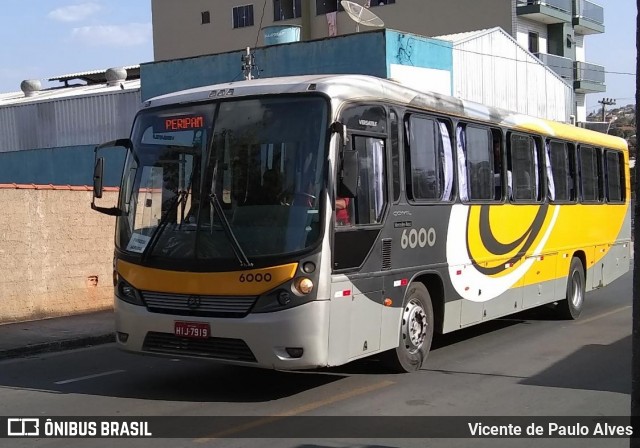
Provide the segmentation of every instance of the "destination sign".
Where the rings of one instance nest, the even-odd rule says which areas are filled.
[[[189,116],[168,117],[163,119],[163,130],[171,132],[172,131],[179,131],[196,129],[203,128],[205,124],[205,117],[202,115],[193,115]]]

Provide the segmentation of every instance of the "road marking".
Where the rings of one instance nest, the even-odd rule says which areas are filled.
[[[112,370],[114,371],[110,371],[81,377],[70,379],[55,382],[54,384],[59,385],[61,385],[90,379],[121,373],[125,372],[125,370]]]
[[[599,315],[583,320],[581,320],[575,323],[579,325],[591,322],[601,318],[606,317],[610,315],[615,314],[619,312],[627,310],[632,308],[632,306],[625,306]]]
[[[197,443],[205,443],[221,437],[228,437],[233,434],[240,433],[246,430],[260,426],[288,417],[297,415],[331,404],[364,394],[395,384],[393,381],[385,381],[375,384],[359,388],[340,394],[329,397],[325,399],[316,401],[279,413],[274,414],[274,416],[261,418],[246,424],[237,426],[221,432],[215,433],[205,438],[193,439]]]

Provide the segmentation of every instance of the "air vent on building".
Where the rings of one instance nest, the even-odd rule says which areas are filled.
[[[107,85],[112,86],[120,85],[119,84],[127,79],[127,70],[123,68],[110,68],[105,72],[105,77],[107,81]]]
[[[21,89],[26,97],[31,97],[37,94],[42,88],[41,82],[38,80],[23,80],[20,85]]]
[[[392,239],[382,239],[382,270],[391,270],[391,253]]]

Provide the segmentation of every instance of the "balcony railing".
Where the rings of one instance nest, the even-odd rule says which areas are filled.
[[[597,84],[605,84],[605,67],[599,65],[576,61],[575,64],[575,73],[574,73],[576,81],[582,81]]]
[[[586,0],[575,0],[575,10],[574,17],[582,19],[600,25],[604,25],[604,8],[590,1]]]
[[[517,0],[517,6],[530,6],[534,5],[541,6],[545,6],[551,8],[570,14],[572,13],[572,0]]]
[[[574,77],[574,62],[572,59],[551,54],[541,53],[535,53],[534,55],[542,62],[561,77],[569,82],[573,81]]]

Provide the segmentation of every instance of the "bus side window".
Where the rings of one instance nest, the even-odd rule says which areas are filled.
[[[453,154],[449,126],[446,122],[414,114],[405,119],[405,174],[406,190],[408,198],[414,201],[419,202],[450,201],[453,189]]]
[[[353,147],[358,153],[359,179],[356,197],[352,198],[336,197],[335,204],[335,212],[336,225],[340,227],[358,225],[377,224],[381,223],[387,200],[386,163],[384,145],[384,140],[377,138],[352,135]]]
[[[559,203],[564,202],[575,202],[576,198],[576,194],[575,181],[576,177],[575,172],[575,161],[573,145],[563,142],[553,140],[547,141],[545,150],[546,156],[547,172],[549,192],[549,199],[553,202]]]
[[[542,199],[542,188],[540,188],[540,163],[541,145],[537,140],[531,136],[512,133],[509,140],[510,144],[508,156],[508,180],[511,200],[515,202],[521,202],[525,203],[540,202]]]
[[[502,138],[500,131],[496,129],[492,129],[493,143],[493,164],[494,186],[494,200],[501,200],[503,195],[502,188],[503,184],[502,180],[503,170],[503,161]]]
[[[598,163],[599,152],[596,148],[584,146],[580,146],[578,152],[579,152],[580,168],[580,174],[581,196],[582,202],[592,203],[599,202],[601,197],[600,190],[599,161]]]
[[[394,110],[390,110],[390,121],[391,153],[393,192],[393,202],[395,203],[399,201],[401,192],[400,169],[400,165],[399,140],[398,117]]]
[[[460,184],[461,200],[466,201],[489,201],[502,200],[502,170],[501,137],[498,130],[488,128],[476,125],[464,125],[460,124],[457,130],[458,144],[459,178],[464,179]]]
[[[622,156],[622,154],[616,151],[607,150],[605,151],[606,173],[606,193],[607,201],[615,203],[624,201],[624,176],[622,168],[624,162]]]

